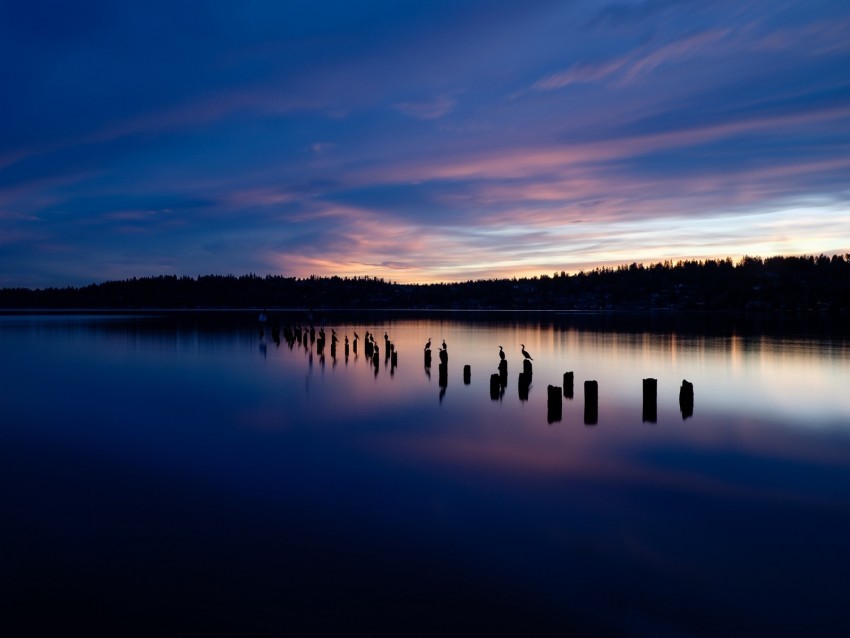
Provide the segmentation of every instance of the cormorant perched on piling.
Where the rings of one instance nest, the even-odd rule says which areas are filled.
[[[447,351],[447,347],[445,339],[443,339],[442,342],[442,349]]]
[[[499,346],[499,354],[500,360],[504,361],[506,357],[505,352],[504,354],[503,347],[501,346]]]
[[[430,350],[431,346],[431,338],[429,337],[427,342],[426,342],[424,350]]]
[[[521,344],[521,348],[522,346],[521,352],[525,359],[532,360],[533,362],[533,358],[530,355],[525,349],[525,348],[524,344]]]

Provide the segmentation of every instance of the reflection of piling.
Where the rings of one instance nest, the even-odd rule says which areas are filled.
[[[643,381],[643,405],[642,418],[643,422],[657,423],[657,379],[651,378],[645,378]]]
[[[520,400],[524,401],[528,400],[529,390],[532,378],[531,375],[525,372],[519,373],[518,384],[518,391]]]
[[[433,352],[429,349],[426,349],[424,353],[424,364],[427,369],[431,366],[432,356],[431,352]]]
[[[508,382],[508,365],[506,360],[501,360],[498,367],[499,371],[499,382],[503,388],[507,386]]]
[[[562,388],[550,385],[547,386],[547,423],[560,422],[562,418]]]
[[[439,374],[438,382],[441,388],[446,388],[448,381],[448,370],[447,363],[440,363],[438,368]]]
[[[598,421],[598,384],[596,380],[586,380],[584,383],[585,405],[584,410],[584,421],[585,425],[595,425]]]
[[[471,380],[471,365],[468,364],[463,367],[463,380],[465,385],[469,385]]]
[[[683,420],[693,416],[694,402],[694,385],[686,380],[683,380],[680,390],[679,397],[679,402]]]
[[[573,399],[574,395],[574,374],[571,370],[570,372],[565,372],[563,376],[563,396],[569,399]]]
[[[500,398],[502,389],[501,376],[495,373],[490,375],[490,396],[492,400],[496,400]]]

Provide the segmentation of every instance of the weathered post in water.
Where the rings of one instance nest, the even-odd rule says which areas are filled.
[[[562,419],[562,388],[548,384],[547,391],[547,421],[550,425],[554,422],[560,422]]]
[[[498,367],[499,373],[499,379],[500,383],[503,388],[507,386],[508,382],[508,365],[506,360],[501,360]]]
[[[440,387],[443,388],[447,387],[448,382],[448,378],[447,363],[444,362],[439,364],[438,369],[438,382]]]
[[[519,397],[521,401],[527,401],[532,378],[531,375],[525,372],[519,373],[518,384],[518,391]]]
[[[533,372],[533,368],[532,363],[530,360],[526,359],[524,360],[523,361],[523,372],[528,375],[529,378],[531,378]]]
[[[680,408],[683,420],[693,416],[694,404],[694,387],[692,383],[684,379],[680,388],[679,399]]]
[[[653,378],[645,378],[643,381],[643,405],[642,418],[643,422],[657,423],[657,379]]]
[[[429,349],[424,350],[424,365],[426,368],[430,368],[431,366],[432,357],[431,352],[433,352]]]
[[[563,396],[569,399],[573,399],[574,395],[574,373],[571,371],[564,373],[563,378]]]
[[[598,384],[596,380],[585,380],[584,385],[585,402],[584,411],[584,421],[585,425],[596,425],[598,421]]]
[[[490,377],[490,396],[492,400],[498,400],[501,396],[502,386],[501,382],[501,378],[499,374],[493,373]]]
[[[465,364],[463,370],[463,380],[465,385],[469,385],[471,381],[471,365]]]

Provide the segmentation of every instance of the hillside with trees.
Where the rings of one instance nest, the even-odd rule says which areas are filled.
[[[608,310],[791,311],[850,312],[850,254],[830,256],[746,257],[734,264],[731,259],[698,261],[662,262],[650,265],[634,264],[570,274],[564,272],[527,278],[477,280],[458,283],[402,284],[371,277],[297,277],[245,275],[170,276],[143,277],[76,287],[36,289],[8,288],[0,290],[0,309],[195,309],[216,308],[413,309]]]

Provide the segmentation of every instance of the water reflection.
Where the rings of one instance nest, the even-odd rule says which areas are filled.
[[[613,333],[514,319],[467,322],[436,318],[310,322],[269,312],[264,336],[258,336],[255,313],[249,321],[214,326],[197,316],[190,324],[150,318],[0,321],[0,410],[0,481],[11,489],[1,541],[13,557],[3,563],[23,605],[56,606],[67,590],[127,618],[142,609],[160,621],[201,609],[211,619],[252,618],[263,628],[306,635],[316,618],[356,618],[362,634],[415,633],[411,618],[431,619],[425,634],[491,618],[485,633],[716,634],[731,626],[753,635],[806,633],[808,619],[818,618],[825,634],[847,626],[844,575],[850,567],[850,356],[846,342],[741,336]],[[430,338],[439,345],[436,387],[430,376]],[[133,590],[133,597],[112,596],[103,581]],[[543,618],[536,633],[514,619]],[[351,626],[334,625],[319,633],[350,634]],[[338,339],[345,349],[346,365],[336,366]],[[402,609],[388,628],[386,623],[388,610]],[[190,628],[196,616],[179,618]]]

